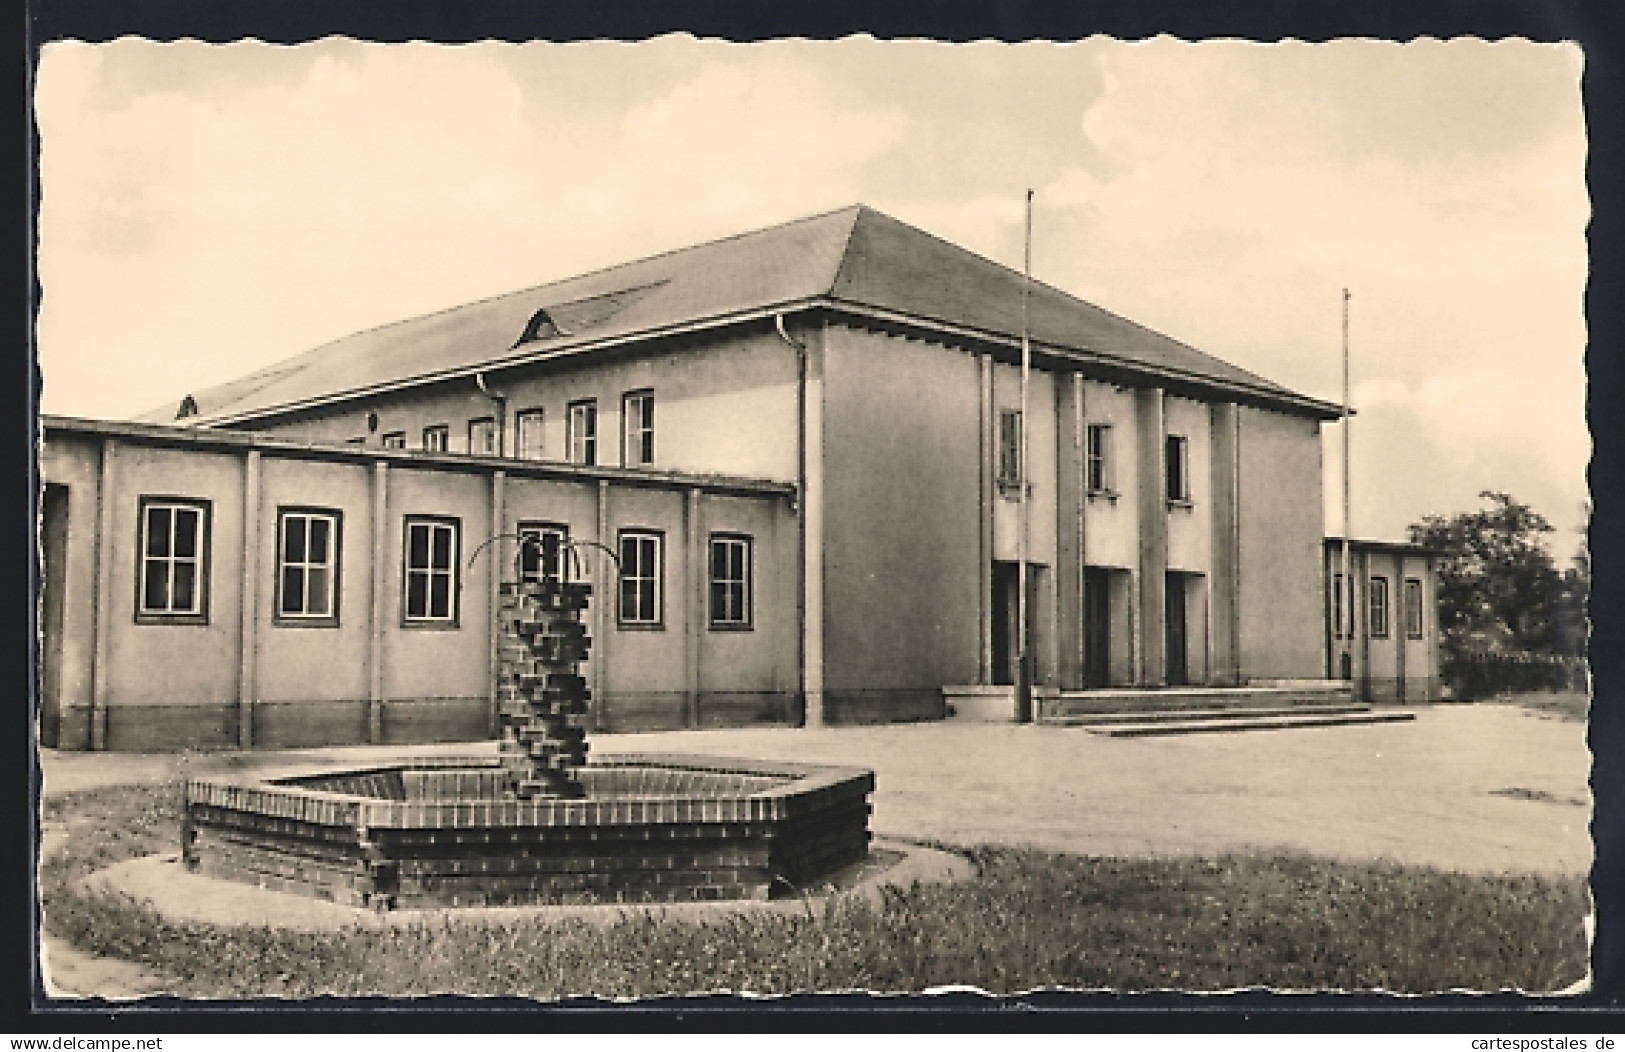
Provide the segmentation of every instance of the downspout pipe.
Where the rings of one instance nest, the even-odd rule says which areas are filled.
[[[494,393],[488,388],[483,371],[479,371],[474,374],[477,387],[484,396],[492,401],[496,409],[496,456],[501,457],[505,456],[506,409],[507,401],[506,396]]]
[[[797,425],[797,502],[798,558],[800,582],[798,608],[798,665],[801,670],[801,686],[804,704],[808,700],[807,651],[807,556],[808,534],[806,525],[807,481],[807,414],[808,348],[788,333],[783,311],[774,314],[775,331],[780,340],[795,351],[797,359],[796,417]],[[803,716],[803,724],[809,727],[823,725],[823,712],[812,712],[809,704]]]

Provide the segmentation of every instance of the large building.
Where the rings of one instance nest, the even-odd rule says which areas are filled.
[[[646,259],[354,335],[221,387],[188,393],[145,424],[45,421],[46,727],[65,745],[211,744],[478,737],[494,730],[492,606],[498,577],[516,573],[516,534],[552,530],[589,542],[577,571],[595,582],[593,683],[600,727],[658,727],[767,721],[814,724],[940,717],[945,687],[1012,681],[1024,608],[1037,683],[1056,689],[1240,684],[1327,677],[1331,660],[1323,556],[1320,428],[1340,407],[1302,395],[1037,282],[1026,305],[1033,357],[1024,428],[1019,413],[1024,278],[1009,269],[861,206]]]

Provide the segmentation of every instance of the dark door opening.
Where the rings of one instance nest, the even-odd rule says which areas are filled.
[[[60,738],[62,678],[61,660],[64,622],[64,590],[66,582],[66,551],[68,516],[68,486],[47,484],[43,493],[41,545],[43,560],[41,583],[40,723],[39,728],[41,744],[49,748],[58,748]]]
[[[1166,683],[1171,686],[1186,686],[1189,681],[1187,656],[1188,634],[1185,575],[1169,572],[1166,578]]]
[[[1011,685],[1015,683],[1018,592],[1019,583],[1018,563],[994,561],[992,574],[991,637],[992,660],[991,679],[993,685]]]
[[[1089,689],[1109,686],[1110,633],[1109,628],[1109,570],[1086,566],[1084,574],[1083,611],[1083,656],[1084,686]]]

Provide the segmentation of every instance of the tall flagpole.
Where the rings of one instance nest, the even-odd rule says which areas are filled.
[[[1032,204],[1034,192],[1029,188],[1026,192],[1022,302],[1020,396],[1020,411],[1018,429],[1018,550],[1017,645],[1016,709],[1019,723],[1033,720],[1032,674],[1029,651],[1028,610],[1028,578],[1027,555],[1029,516],[1028,440],[1029,386],[1031,359],[1029,332],[1029,303],[1031,278]]]
[[[1342,665],[1340,671],[1343,678],[1353,679],[1353,637],[1358,619],[1354,606],[1357,593],[1351,577],[1351,434],[1349,323],[1350,291],[1345,287],[1342,291],[1342,355],[1343,375],[1342,398],[1343,402],[1342,425],[1343,454],[1342,459],[1342,532],[1341,569],[1342,583],[1336,605],[1343,608],[1344,617],[1338,628],[1343,637]]]

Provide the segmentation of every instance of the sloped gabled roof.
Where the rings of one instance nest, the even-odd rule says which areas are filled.
[[[826,306],[1007,339],[1020,337],[1022,274],[859,204],[838,211],[682,249],[351,335],[215,388],[191,394],[198,411],[185,422],[204,425],[248,421],[272,412],[485,367],[547,357],[682,328],[698,328],[778,308]],[[1128,371],[1179,377],[1200,385],[1244,392],[1321,417],[1337,410],[1036,281],[1029,302],[1031,336],[1035,347],[1080,352]],[[176,415],[172,404],[141,417],[167,423]]]

